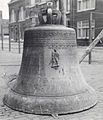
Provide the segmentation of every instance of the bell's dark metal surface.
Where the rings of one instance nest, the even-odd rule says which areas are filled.
[[[4,104],[5,104],[9,107],[15,110],[21,111],[29,113],[42,114],[63,114],[76,112],[84,110],[90,108],[96,104],[97,103],[97,99],[96,94],[93,88],[90,87],[86,82],[81,72],[81,70],[79,64],[77,52],[76,35],[74,29],[65,27],[66,26],[60,25],[42,25],[33,28],[29,28],[25,31],[24,46],[22,61],[20,71],[18,75],[18,77],[14,84],[13,83],[12,87],[4,97]]]

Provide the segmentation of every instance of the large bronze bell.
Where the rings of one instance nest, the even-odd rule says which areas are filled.
[[[93,88],[90,87],[86,82],[81,72],[81,70],[79,64],[77,52],[76,35],[74,29],[65,27],[66,26],[60,25],[40,25],[40,26],[29,28],[25,31],[24,40],[24,47],[22,61],[20,71],[18,77],[16,81],[12,86],[12,87],[4,97],[4,104],[5,104],[9,107],[15,110],[21,111],[29,113],[42,114],[63,114],[76,112],[84,110],[90,108],[95,105],[97,101],[96,94]]]

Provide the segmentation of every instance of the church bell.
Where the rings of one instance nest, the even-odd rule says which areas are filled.
[[[24,44],[22,61],[20,70],[17,79],[8,92],[4,97],[4,104],[11,108],[15,110],[21,111],[29,113],[40,114],[64,114],[77,112],[85,110],[90,108],[96,104],[97,103],[97,99],[96,94],[94,89],[88,85],[84,78],[80,68],[79,63],[77,51],[76,34],[74,29],[65,27],[66,26],[60,25],[52,25],[45,24],[47,25],[40,25],[36,27],[33,27],[26,29],[24,37]]]

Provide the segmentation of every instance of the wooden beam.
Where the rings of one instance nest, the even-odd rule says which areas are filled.
[[[102,37],[103,39],[103,30],[102,30],[92,43],[88,46],[81,58],[80,57],[79,64],[84,60],[84,59],[92,50],[101,39]]]

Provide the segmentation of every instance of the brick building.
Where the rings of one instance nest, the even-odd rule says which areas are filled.
[[[35,4],[43,5],[45,4],[44,0],[11,0],[9,4],[8,3],[9,9],[9,24],[10,40],[16,41],[25,39],[24,38],[24,32],[25,28],[32,26],[30,25],[34,25],[38,24],[38,20],[37,17],[38,17],[36,12],[37,12],[35,8]]]
[[[66,0],[65,6],[66,10],[67,20],[67,26],[75,28],[77,34],[77,38],[78,44],[85,45],[89,44],[89,22],[91,11],[92,13],[92,38],[94,39],[103,28],[103,0]],[[30,27],[32,25],[36,26],[34,25],[38,24],[38,19],[36,5],[37,4],[42,7],[46,7],[46,2],[50,0],[11,0],[10,4],[9,2],[9,7],[10,25],[9,23],[10,31],[10,38],[17,41],[19,38],[22,39],[23,39],[24,35],[24,31],[26,27]],[[59,2],[57,2],[57,9],[59,9]]]
[[[16,41],[18,41],[20,39],[24,39],[24,32],[25,28],[29,27],[33,25],[34,25],[34,26],[38,24],[38,17],[37,12],[38,12],[36,8],[36,4],[38,4],[41,8],[46,7],[46,2],[51,0],[11,0],[9,4],[8,3],[9,9],[9,25],[10,39]],[[68,2],[67,11],[68,12],[70,8],[69,9],[69,4]],[[57,10],[59,5],[59,4],[57,1]]]
[[[9,7],[9,25],[10,39],[13,40],[17,41],[19,38],[19,36],[22,40],[23,38],[23,33],[25,29],[26,26],[25,21],[25,0],[11,0],[9,4],[8,3]]]
[[[91,25],[92,27],[92,39],[94,39],[99,33],[103,28],[103,6],[102,8],[103,4],[103,0],[70,0],[71,10],[70,8],[70,12],[71,13],[67,14],[67,18],[71,19],[70,20],[70,26],[76,29],[77,37],[78,44],[83,45],[88,45],[89,43],[89,36],[90,20],[90,15],[92,19]]]

